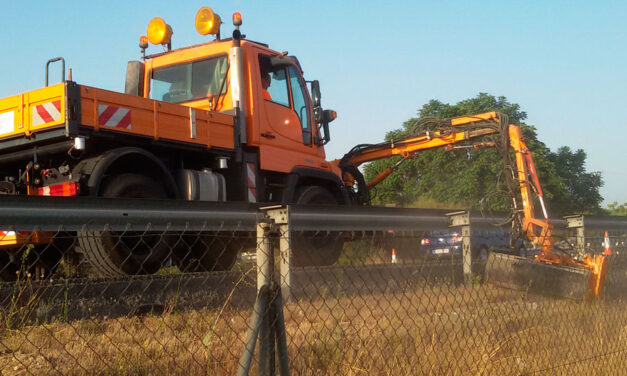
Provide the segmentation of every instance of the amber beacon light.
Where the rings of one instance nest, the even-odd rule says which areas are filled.
[[[216,35],[220,33],[221,19],[218,14],[214,13],[212,9],[208,7],[203,7],[199,9],[196,15],[195,22],[195,26],[198,33],[202,35]]]
[[[165,45],[170,43],[172,34],[172,28],[165,22],[163,18],[159,17],[154,17],[150,22],[148,26],[147,33],[148,38],[151,43],[156,45],[159,44]]]

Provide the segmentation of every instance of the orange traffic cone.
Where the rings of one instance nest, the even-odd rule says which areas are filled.
[[[612,255],[611,244],[607,231],[605,231],[604,236],[604,249],[603,254],[606,255]]]
[[[391,261],[393,264],[397,263],[396,251],[395,248],[392,248],[392,256]]]

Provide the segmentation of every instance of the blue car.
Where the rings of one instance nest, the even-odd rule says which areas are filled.
[[[471,246],[472,258],[478,260],[487,260],[489,251],[512,254],[522,257],[528,257],[530,253],[520,240],[514,247],[510,247],[510,236],[509,231],[497,229],[496,230],[478,231],[474,231],[471,235]],[[455,256],[461,257],[462,253],[462,238],[461,233],[452,231],[433,231],[423,237],[420,243],[419,258],[443,258]]]

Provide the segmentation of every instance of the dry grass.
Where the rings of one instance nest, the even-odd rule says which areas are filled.
[[[314,299],[300,300],[287,304],[284,309],[292,375],[309,375],[516,374],[536,372],[543,374],[615,374],[624,369],[627,338],[627,314],[619,302],[600,302],[592,305],[527,297],[523,294],[487,286],[430,286],[418,283],[390,285],[387,291],[350,293],[346,290],[327,289]],[[226,305],[220,309],[178,313],[166,310],[162,315],[54,323],[3,330],[0,337],[0,368],[2,375],[45,374],[81,375],[88,374],[125,375],[165,374],[194,375],[233,375],[236,371],[251,311]]]

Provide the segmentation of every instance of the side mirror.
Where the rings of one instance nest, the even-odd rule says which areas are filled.
[[[330,141],[329,123],[337,118],[337,113],[333,110],[324,110],[320,107],[314,107],[314,122],[320,126],[322,138],[317,141],[318,145],[324,145]]]
[[[319,81],[314,79],[311,83],[311,90],[313,105],[314,108],[322,106],[321,105],[321,95]]]

